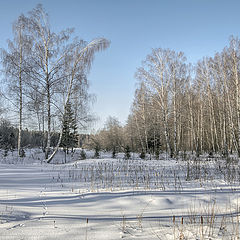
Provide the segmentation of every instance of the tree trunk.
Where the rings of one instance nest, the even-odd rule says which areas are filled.
[[[49,155],[50,150],[51,138],[51,108],[50,103],[51,105],[50,98],[51,98],[50,94],[49,83],[47,85],[47,128],[48,126],[47,131],[47,145],[45,155],[47,160]]]
[[[18,156],[22,156],[21,148],[22,128],[22,120],[23,102],[23,98],[22,81],[22,66],[23,56],[22,41],[22,37],[21,33],[22,29],[20,27],[19,34],[19,39],[20,51],[19,68],[19,124],[18,141]]]

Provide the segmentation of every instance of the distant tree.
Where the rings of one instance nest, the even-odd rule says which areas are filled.
[[[114,146],[112,153],[112,158],[116,158],[116,148]]]
[[[138,156],[142,159],[145,159],[146,155],[145,156],[145,152],[141,152],[140,156]]]
[[[87,156],[86,157],[86,152],[82,149],[81,148],[80,157],[79,156],[80,160],[85,160]]]
[[[116,153],[121,151],[124,147],[123,130],[123,129],[120,123],[117,118],[112,117],[108,117],[108,118],[103,129],[101,130],[96,134],[94,139],[100,143],[102,149],[106,150],[107,151],[111,151],[113,155],[114,158],[116,154]]]
[[[127,145],[125,149],[125,153],[124,157],[125,159],[129,159],[131,156],[130,151],[130,147]]]
[[[95,146],[95,151],[94,156],[95,158],[99,158],[100,156],[100,146],[101,145],[97,144]]]

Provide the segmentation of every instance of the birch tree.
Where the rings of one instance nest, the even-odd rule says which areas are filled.
[[[18,151],[18,155],[21,156],[22,138],[23,114],[23,109],[24,85],[26,84],[27,74],[26,75],[27,69],[27,65],[26,63],[29,56],[31,50],[31,46],[32,42],[30,37],[26,33],[26,23],[24,19],[24,16],[20,16],[17,20],[13,25],[13,40],[8,40],[8,50],[1,49],[1,56],[3,68],[7,81],[8,89],[12,95],[10,98],[14,97],[14,101],[10,101],[18,112],[18,141],[17,145]]]
[[[182,52],[177,53],[168,49],[160,49],[153,49],[152,54],[148,55],[146,59],[143,63],[143,66],[137,70],[136,76],[140,81],[144,81],[148,89],[152,96],[153,100],[157,103],[158,107],[157,111],[162,118],[162,122],[164,126],[164,131],[166,147],[167,152],[170,152],[171,155],[177,155],[178,151],[178,131],[179,109],[177,109],[181,106],[177,104],[178,95],[183,87],[183,85],[186,80],[187,67],[185,63],[186,60]],[[173,130],[170,126],[172,118]]]
[[[34,80],[39,89],[43,89],[47,116],[47,144],[45,154],[47,161],[50,162],[55,153],[49,157],[51,142],[51,124],[53,115],[52,112],[54,107],[58,112],[61,111],[61,115],[64,115],[66,104],[70,101],[75,84],[85,85],[84,79],[82,76],[89,71],[94,57],[95,52],[99,51],[108,47],[110,42],[103,38],[94,40],[89,43],[79,39],[71,40],[73,29],[67,29],[57,34],[51,30],[48,15],[40,4],[36,8],[31,11],[25,19],[27,23],[27,29],[30,35],[33,39],[33,43],[31,59],[29,63],[29,67],[32,81]],[[59,85],[65,86],[65,98],[62,102],[62,106],[58,105],[59,100],[58,96],[59,92],[57,90]],[[61,141],[61,133],[57,147],[57,149]]]

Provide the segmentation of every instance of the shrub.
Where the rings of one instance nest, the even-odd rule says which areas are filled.
[[[85,160],[86,158],[86,152],[82,149],[80,153],[80,160]]]

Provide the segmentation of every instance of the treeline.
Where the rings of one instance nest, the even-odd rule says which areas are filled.
[[[188,63],[186,58],[182,52],[177,52],[167,49],[153,49],[151,53],[146,58],[141,67],[137,69],[136,76],[138,80],[138,86],[136,90],[133,104],[126,125],[122,127],[116,119],[109,119],[104,129],[94,136],[92,140],[93,145],[99,145],[103,149],[115,151],[119,151],[130,147],[131,151],[138,152],[144,154],[149,153],[158,156],[160,151],[166,151],[172,156],[176,156],[183,151],[191,151],[199,155],[204,152],[208,152],[210,154],[219,153],[226,157],[229,153],[236,152],[240,155],[240,40],[235,37],[231,37],[229,45],[220,52],[211,57],[205,57],[194,66]]]
[[[226,156],[233,152],[240,154],[240,44],[239,38],[231,37],[228,45],[220,52],[211,57],[205,57],[197,62],[194,66],[188,63],[184,53],[166,49],[153,49],[136,72],[136,77],[138,84],[129,116],[125,126],[121,126],[117,119],[109,118],[104,128],[86,142],[83,142],[84,146],[113,152],[113,156],[118,152],[139,152],[143,158],[147,154],[158,156],[161,151],[167,152],[172,156],[177,156],[180,152],[191,151],[199,155],[204,152],[211,154],[218,153]],[[16,147],[20,157],[23,148],[31,138],[25,129],[32,121],[35,126],[28,129],[39,129],[34,132],[36,140],[30,140],[32,145],[41,140],[47,162],[51,161],[59,146],[67,150],[76,146],[78,128],[87,124],[92,118],[89,114],[88,74],[96,52],[107,48],[111,42],[103,38],[95,39],[90,42],[74,37],[73,29],[67,29],[57,33],[51,29],[48,15],[40,4],[27,14],[19,16],[13,25],[13,38],[9,40],[7,49],[1,49],[1,59],[3,78],[1,97],[7,99],[8,104],[4,112],[14,113],[18,123],[18,130],[10,126],[3,127],[0,136],[3,148],[8,148],[3,144]],[[57,142],[52,137],[55,132],[59,132]],[[56,151],[50,154],[51,146],[56,146]],[[1,106],[0,112],[4,111]],[[42,137],[37,136],[38,132]]]
[[[17,143],[18,139],[19,129],[15,127],[7,120],[1,118],[0,123],[0,149],[7,151],[13,151],[17,149]],[[47,131],[44,132],[35,130],[24,129],[22,132],[22,149],[31,148],[41,148],[44,152],[47,144],[46,139]],[[69,148],[84,147],[88,147],[90,135],[86,134],[73,134],[73,131],[69,131],[65,121],[62,140],[60,146],[65,151]],[[56,147],[59,139],[59,132],[51,132],[51,146],[52,148]]]
[[[12,151],[16,149],[17,149],[17,145],[18,139],[19,129],[12,126],[10,122],[6,120],[2,119],[1,121],[0,119],[0,149],[7,151]],[[40,131],[37,131],[25,129],[23,130],[22,131],[22,148],[33,148],[38,147],[43,149],[44,150],[46,146],[46,132],[44,133]],[[59,133],[56,132],[51,134],[51,147],[55,147],[57,144],[59,137]]]

